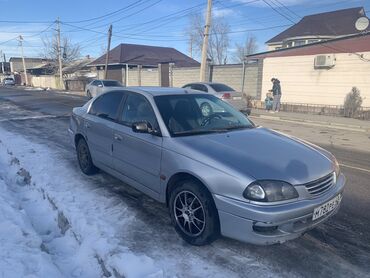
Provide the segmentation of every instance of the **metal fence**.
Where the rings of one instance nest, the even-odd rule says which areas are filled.
[[[324,115],[331,116],[348,117],[360,119],[365,120],[370,120],[370,107],[362,107],[356,111],[347,110],[341,105],[324,105],[316,104],[294,103],[287,103],[283,102],[285,103],[281,103],[280,111],[302,113]],[[265,109],[265,103],[261,101],[254,101],[254,107],[258,109]]]

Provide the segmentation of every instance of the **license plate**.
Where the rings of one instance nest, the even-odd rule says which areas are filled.
[[[341,193],[334,198],[320,206],[314,209],[312,220],[315,220],[320,218],[337,208],[341,201],[342,197]]]
[[[233,97],[233,100],[241,100],[243,98],[241,97]]]

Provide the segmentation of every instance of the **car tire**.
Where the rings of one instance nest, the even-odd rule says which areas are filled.
[[[91,99],[92,98],[91,94],[89,90],[87,90],[87,94],[86,92],[88,98]]]
[[[76,149],[77,153],[78,162],[81,170],[84,174],[88,175],[92,175],[98,172],[98,168],[93,164],[90,152],[87,143],[84,139],[80,139],[77,143]]]
[[[218,213],[212,197],[208,190],[198,182],[193,180],[185,180],[178,183],[172,191],[170,195],[169,205],[170,215],[173,224],[177,233],[188,243],[192,245],[200,246],[209,244],[218,238],[220,233]]]

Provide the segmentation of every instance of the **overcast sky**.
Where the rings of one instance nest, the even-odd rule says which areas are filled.
[[[97,0],[81,1],[75,0],[54,1],[48,0],[0,0],[2,11],[0,19],[0,49],[6,54],[7,58],[20,55],[19,43],[15,38],[21,34],[24,38],[25,57],[39,57],[43,48],[42,38],[51,37],[55,31],[54,21],[59,17],[62,22],[61,28],[62,36],[68,36],[73,42],[81,44],[83,55],[99,56],[106,46],[106,34],[109,24],[113,24],[112,48],[120,43],[144,44],[173,47],[188,54],[188,46],[186,37],[184,33],[188,23],[189,14],[193,12],[205,12],[207,0]],[[262,0],[214,0],[214,16],[216,21],[218,17],[224,17],[231,26],[230,41],[230,57],[236,42],[243,42],[248,33],[253,33],[257,38],[260,52],[265,50],[264,42],[300,19],[304,15],[352,7],[364,6],[366,11],[370,11],[370,0],[365,0],[265,0],[278,11],[275,11]]]

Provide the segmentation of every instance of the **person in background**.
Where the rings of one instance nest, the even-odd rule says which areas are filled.
[[[269,90],[273,95],[273,104],[272,111],[275,112],[279,112],[280,108],[280,104],[282,92],[281,89],[280,81],[276,78],[272,78],[271,81],[273,84],[273,86],[271,90]]]
[[[268,93],[266,94],[265,103],[265,108],[268,112],[269,111],[273,108],[273,98],[271,94],[272,93]]]

